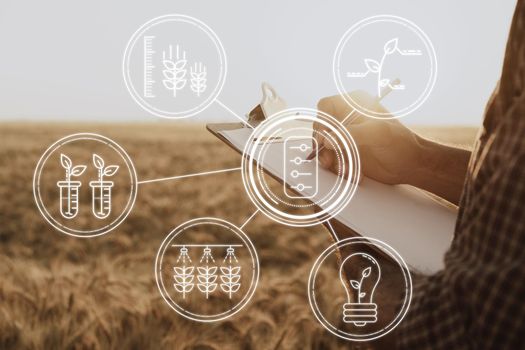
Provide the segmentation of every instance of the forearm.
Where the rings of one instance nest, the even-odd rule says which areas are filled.
[[[459,201],[468,167],[468,163],[471,155],[471,151],[459,148],[444,145],[419,137],[418,136],[419,153],[420,155],[418,164],[407,175],[407,183],[432,193],[457,205]]]

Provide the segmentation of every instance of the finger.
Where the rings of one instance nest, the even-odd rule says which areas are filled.
[[[354,103],[352,104],[357,107],[358,110],[371,111],[376,113],[385,114],[389,114],[388,110],[380,103],[377,97],[370,94],[364,91],[360,90],[356,90],[346,94],[347,98]],[[368,117],[360,113],[358,118],[356,120],[356,124],[366,120]]]
[[[322,167],[326,169],[332,170],[336,157],[335,152],[332,150],[324,149],[319,152],[318,157],[319,162]]]
[[[323,144],[319,146],[323,148],[319,153],[319,160],[322,167],[328,169],[336,174],[348,179],[351,176],[350,180],[354,183],[360,184],[362,180],[362,172],[349,174],[350,166],[349,167],[350,162],[349,158],[351,155],[345,153],[339,145],[335,144],[336,141],[328,134],[323,140]],[[341,174],[341,168],[343,168],[343,172]],[[356,158],[351,160],[355,162]]]

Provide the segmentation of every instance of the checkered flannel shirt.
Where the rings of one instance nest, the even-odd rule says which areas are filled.
[[[397,331],[398,347],[406,349],[525,349],[525,17],[525,1],[518,0],[506,51],[501,80],[487,108],[482,130],[471,159],[459,208],[459,214],[452,246],[446,254],[444,270],[434,275],[423,278],[415,283],[412,302],[409,312]]]

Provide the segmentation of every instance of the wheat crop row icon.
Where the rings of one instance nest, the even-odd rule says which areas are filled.
[[[187,66],[188,62],[186,58],[186,51],[182,50],[179,45],[175,45],[175,53],[173,50],[173,46],[169,45],[167,53],[164,49],[162,55],[162,63],[164,68],[162,71],[164,79],[161,81],[166,89],[172,92],[173,97],[177,97],[177,91],[184,89],[189,81],[187,77],[188,71]],[[196,62],[190,69],[190,88],[199,98],[207,87],[207,70],[205,65],[201,62]]]
[[[173,266],[173,274],[174,281],[173,285],[176,291],[181,294],[183,298],[194,290],[195,284],[200,292],[208,299],[211,294],[218,290],[227,294],[231,300],[234,294],[238,292],[241,286],[241,266],[238,266],[238,261],[235,255],[233,246],[228,246],[227,253],[223,261],[225,266],[217,266],[212,264],[216,261],[212,256],[212,252],[209,246],[204,246],[202,257],[199,262],[201,266],[194,267],[189,255],[187,246],[182,245],[180,249],[179,257],[176,262],[179,266]],[[197,272],[197,280],[195,280],[195,272]],[[218,272],[220,272],[220,281],[219,278]]]
[[[205,295],[206,299],[208,299],[210,294],[214,293],[220,285],[220,290],[228,295],[231,300],[233,294],[239,291],[241,284],[240,282],[241,276],[240,272],[241,268],[240,266],[220,266],[220,282],[219,284],[217,272],[218,272],[218,266],[197,266],[197,283],[194,282],[194,266],[174,266],[174,276],[173,274],[174,281],[173,285],[176,291],[181,294],[183,298],[193,290],[196,284],[199,291]]]

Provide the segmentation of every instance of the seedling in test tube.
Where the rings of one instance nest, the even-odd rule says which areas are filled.
[[[71,181],[72,176],[76,177],[82,175],[86,169],[86,165],[81,165],[73,166],[71,159],[67,156],[61,153],[60,160],[62,166],[65,170],[65,180],[56,182],[60,190],[60,212],[63,217],[67,219],[72,219],[78,214],[79,198],[79,189],[81,185],[81,181]]]
[[[106,167],[103,159],[98,154],[93,154],[93,162],[98,171],[98,181],[91,181],[89,184],[92,189],[92,211],[96,218],[101,219],[108,217],[111,212],[112,198],[112,188],[115,182],[111,181],[104,181],[104,176],[109,177],[114,175],[118,171],[119,167],[118,165],[110,165]]]

